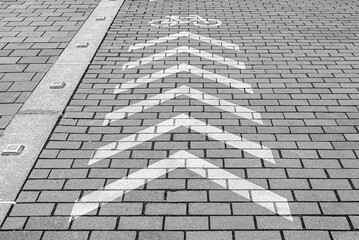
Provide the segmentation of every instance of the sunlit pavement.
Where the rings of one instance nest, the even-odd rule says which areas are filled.
[[[87,60],[75,52],[73,61],[63,62],[61,57],[49,56],[43,64],[21,62],[25,57],[14,57],[16,50],[8,50],[11,36],[1,38],[0,79],[4,101],[0,109],[13,109],[9,116],[1,117],[9,122],[14,114],[44,114],[44,110],[16,113],[50,67],[83,65],[85,72],[74,92],[67,104],[63,112],[51,112],[57,122],[45,144],[13,202],[0,198],[7,205],[0,233],[0,239],[48,239],[201,240],[359,240],[359,126],[358,3],[352,1],[316,0],[289,1],[239,0],[173,1],[153,0],[129,1],[125,0],[94,56],[84,53],[91,62],[86,70]],[[26,89],[11,90],[19,79],[30,75],[25,69],[47,67],[38,80],[19,80]],[[85,33],[75,48],[80,52],[97,48]],[[9,25],[16,26],[21,36],[21,21],[0,18],[2,34]],[[28,35],[19,45],[37,56],[47,49],[44,44],[35,50],[27,43]],[[5,102],[15,93],[24,97],[22,101]],[[79,25],[62,45],[64,49],[78,31]],[[105,15],[93,17],[99,24],[107,19]],[[98,6],[96,1],[83,20]],[[51,87],[58,89],[66,87],[59,84]],[[62,73],[70,78],[76,73]],[[43,33],[61,31],[45,29]],[[85,2],[81,2],[76,7],[87,6]],[[17,73],[8,73],[20,67]],[[28,57],[28,61],[41,58]]]

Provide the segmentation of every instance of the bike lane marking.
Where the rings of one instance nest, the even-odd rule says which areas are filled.
[[[196,49],[188,46],[182,46],[176,48],[165,51],[146,57],[140,59],[136,61],[127,63],[123,65],[122,69],[124,72],[124,70],[133,68],[137,67],[141,65],[147,64],[154,61],[160,60],[164,58],[178,54],[183,52],[192,54],[201,57],[214,61],[216,61],[220,63],[240,69],[245,69],[245,67],[244,63],[230,58],[224,57],[201,50]]]
[[[178,24],[187,24],[191,23],[196,26],[208,28],[215,27],[222,25],[222,23],[220,20],[212,19],[205,19],[197,15],[180,16],[178,15],[169,15],[164,18],[152,20],[148,23],[150,26],[161,27],[170,27],[174,26]],[[210,24],[211,20],[215,24]]]
[[[175,117],[140,131],[134,134],[103,146],[95,150],[89,162],[89,165],[96,163],[143,143],[182,126],[188,128],[225,144],[244,151],[251,155],[275,164],[275,161],[273,157],[272,150],[259,143],[253,142],[210,125],[184,114],[180,114]],[[153,62],[154,61],[183,52],[187,52],[236,68],[245,69],[244,63],[231,59],[212,54],[186,46],[182,46],[142,58],[134,62],[125,63],[122,68],[122,71]],[[183,94],[190,93],[191,89],[186,87],[169,90],[167,93],[164,93],[108,114],[107,114],[102,125],[106,126],[115,120],[115,121],[148,109],[152,106],[159,105],[166,100],[176,97],[176,94]],[[79,200],[74,204],[70,221],[74,219],[74,215],[81,216],[99,207],[99,203],[95,203],[87,204],[88,201],[111,202],[125,193],[113,191],[102,193],[101,189],[89,194]],[[285,203],[271,210],[282,216],[288,220],[293,221],[287,199],[279,196],[268,190],[263,194],[253,193],[253,197],[252,201],[258,201],[272,199],[273,201],[273,196],[278,196]],[[178,65],[156,73],[157,76],[148,75],[141,79],[136,83],[138,79],[116,86],[115,94],[122,92],[118,88],[126,90],[136,87],[142,84],[150,82],[162,77],[166,70],[170,69],[166,74],[172,74],[180,70]],[[211,96],[206,103],[210,105],[219,107],[226,111],[233,112],[236,107],[245,113],[249,109],[237,106],[226,101],[230,108],[224,108],[219,103],[224,100]],[[167,173],[162,169],[154,172],[147,169],[142,169],[130,176],[138,176],[141,178],[155,179]],[[121,185],[126,186],[133,190],[145,184],[145,180],[130,182],[126,178],[117,181]],[[142,48],[153,45],[154,41],[152,39],[149,45],[138,45]],[[229,188],[227,185],[219,184],[226,189],[234,191],[239,190]],[[193,89],[196,95],[203,95],[202,92]],[[160,43],[167,42],[168,37],[159,41]],[[193,66],[180,64],[180,66],[189,67]],[[233,82],[238,84],[237,80],[229,79]],[[268,209],[268,204],[261,205]],[[210,73],[210,79],[214,78],[212,73]],[[203,103],[203,97],[200,97]],[[207,175],[207,179],[211,180]],[[243,186],[239,185],[239,189]],[[85,202],[83,206],[81,202]]]
[[[165,133],[167,133],[181,126],[186,127],[200,133],[236,148],[244,151],[248,153],[271,163],[275,163],[271,150],[259,143],[253,142],[210,125],[197,119],[190,117],[185,114],[180,114],[175,117],[164,121],[154,126],[145,129],[134,134],[119,140],[116,142],[110,143],[94,151],[93,157],[89,160],[89,165],[96,163],[128,149],[138,145],[144,142],[155,138]]]
[[[255,184],[250,182],[214,165],[207,161],[189,153],[187,151],[181,150],[165,159],[159,161],[126,177],[111,183],[100,189],[84,196],[74,203],[69,221],[71,221],[92,211],[99,207],[99,201],[103,205],[120,197],[132,190],[137,188],[178,168],[185,168],[211,181],[232,192],[258,204],[267,209],[282,216],[288,220],[293,221],[287,199],[282,197]]]
[[[183,85],[179,87],[157,95],[150,98],[131,105],[115,111],[111,113],[106,114],[105,119],[103,125],[107,125],[108,123],[112,123],[119,120],[132,115],[136,113],[141,112],[153,106],[158,105],[175,98],[184,95],[200,101],[209,105],[215,106],[225,111],[233,113],[233,114],[260,124],[264,124],[261,119],[261,115],[257,112],[248,108],[236,105],[230,102],[202,92],[198,90]]]
[[[215,45],[240,52],[240,49],[238,45],[219,40],[188,32],[184,31],[178,33],[169,35],[167,36],[158,38],[154,40],[149,40],[144,43],[139,43],[132,46],[130,46],[128,51],[132,51],[155,45],[159,43],[163,43],[169,41],[178,39],[182,37],[185,37],[200,41],[207,42],[207,43]]]
[[[147,75],[143,77],[128,81],[124,83],[119,84],[115,86],[114,95],[128,90],[136,87],[143,84],[152,82],[158,80],[183,71],[196,75],[200,77],[208,79],[218,83],[224,84],[230,87],[236,88],[241,90],[242,88],[246,92],[253,93],[253,91],[250,84],[245,83],[239,80],[232,79],[227,77],[204,70],[184,63],[162,70],[156,72],[152,74]]]

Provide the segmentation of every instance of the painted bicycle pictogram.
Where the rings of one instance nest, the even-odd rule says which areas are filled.
[[[181,24],[186,24],[191,23],[196,26],[203,27],[208,27],[206,28],[215,27],[220,25],[223,23],[219,20],[213,19],[205,19],[197,15],[190,15],[185,17],[173,15],[171,16],[165,16],[165,18],[153,20],[149,22],[150,27],[151,26],[160,27],[169,27]]]

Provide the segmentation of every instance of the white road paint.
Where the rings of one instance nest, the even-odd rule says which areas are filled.
[[[243,90],[249,93],[253,93],[253,91],[250,84],[245,83],[239,80],[232,79],[221,75],[216,74],[184,63],[178,65],[147,75],[143,77],[126,82],[115,86],[114,94],[117,94],[147,83],[148,83],[182,72],[187,72],[198,76],[207,79],[211,80],[215,82],[227,85],[227,86]]]
[[[149,26],[162,27],[169,27],[174,26],[178,24],[187,24],[191,23],[196,26],[209,28],[212,27],[216,27],[222,25],[222,21],[215,19],[205,19],[198,15],[178,16],[180,15],[168,15],[163,18],[159,19],[155,19],[148,22]]]
[[[144,142],[152,139],[169,132],[181,126],[183,126],[200,133],[207,135],[208,137],[224,143],[235,148],[240,149],[248,153],[271,163],[275,163],[271,150],[263,145],[245,139],[238,136],[222,130],[185,114],[179,114],[179,115],[164,121],[154,126],[152,126],[115,142],[108,144],[95,150],[92,159],[90,159],[89,164],[90,165],[110,157],[114,156],[114,155],[138,145]]]
[[[184,95],[202,102],[219,108],[223,110],[234,114],[242,118],[244,118],[260,124],[263,124],[260,113],[245,107],[234,104],[230,102],[213,96],[202,92],[184,85],[182,86],[157,95],[124,108],[115,111],[111,113],[106,114],[103,126],[109,123],[114,122],[137,113],[141,112],[154,106],[158,105],[182,95]]]
[[[181,53],[185,52],[188,53],[204,58],[214,61],[236,68],[241,69],[245,69],[245,64],[242,62],[228,58],[217,55],[201,50],[196,49],[188,46],[182,46],[180,47],[164,51],[163,52],[148,56],[140,59],[136,61],[127,63],[123,65],[122,70],[122,71],[140,66],[141,65],[147,64],[153,61],[161,60],[161,59]]]
[[[191,154],[186,151],[181,150],[165,159],[159,161],[126,177],[113,182],[98,190],[84,196],[75,202],[71,214],[70,221],[97,209],[102,205],[120,198],[125,194],[148,183],[153,180],[161,177],[178,168],[185,168],[219,185],[224,188],[257,204],[293,222],[293,220],[287,199],[233,174]],[[106,145],[95,150],[93,156],[89,161],[90,165],[105,159],[169,132],[179,127],[183,126],[230,146],[238,149],[269,162],[275,163],[271,150],[261,144],[247,140],[184,114],[180,114],[172,118]],[[179,87],[115,111],[106,115],[105,124],[116,121],[182,95],[187,96],[217,107],[247,119],[263,124],[259,113],[244,107],[242,107],[183,85]],[[208,79],[253,93],[250,85],[185,64],[181,64],[141,78],[118,85],[113,93],[119,93],[146,83],[154,81],[182,71],[186,71]],[[244,64],[240,62],[188,47],[180,47],[125,64],[122,70],[131,68],[183,52],[187,52],[238,68],[245,69]],[[142,44],[135,45],[129,50],[135,50],[167,41],[184,36],[193,38],[218,45],[224,46],[223,42],[206,38],[186,32],[182,32]]]
[[[204,42],[222,47],[232,50],[240,51],[240,49],[238,45],[215,39],[195,34],[188,32],[184,31],[174,34],[173,34],[163,37],[158,38],[154,40],[150,40],[145,42],[145,43],[134,44],[133,46],[129,47],[129,51],[131,51],[141,49],[150,46],[157,45],[157,44],[166,42],[172,40],[178,39],[182,37],[185,37]]]
[[[282,216],[288,220],[293,221],[289,205],[286,198],[280,196],[255,184],[250,182],[214,165],[207,161],[185,151],[181,150],[165,159],[159,161],[145,168],[133,173],[126,177],[111,183],[102,188],[83,197],[75,202],[71,214],[70,221],[74,218],[84,215],[98,208],[100,203],[105,204],[121,197],[126,193],[162,176],[178,168],[185,168],[197,174],[214,182],[222,187],[258,204],[277,214]]]

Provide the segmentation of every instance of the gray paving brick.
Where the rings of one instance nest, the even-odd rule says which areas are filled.
[[[148,203],[146,204],[145,213],[147,215],[186,215],[187,209],[187,205],[183,203]]]
[[[231,213],[230,204],[226,203],[190,203],[189,206],[189,214],[192,215],[230,215]]]
[[[333,189],[331,190],[338,189],[352,189],[352,188],[348,180],[340,179],[310,179],[310,182],[313,189]]]
[[[142,214],[143,204],[141,203],[107,203],[101,207],[99,214],[102,215],[125,216],[123,215],[140,215]]]
[[[27,180],[24,187],[25,190],[36,190],[45,189],[52,190],[61,189],[64,184],[64,180]]]
[[[26,217],[8,217],[4,223],[3,224],[1,228],[3,230],[16,230],[23,229],[24,226],[27,219]]]
[[[91,235],[90,240],[132,240],[136,239],[136,232],[132,231],[119,231],[121,232],[115,231],[92,231]]]
[[[284,231],[284,234],[285,240],[299,240],[305,238],[303,239],[314,240],[329,240],[331,239],[329,233],[330,232],[320,231],[306,231],[308,232],[302,231]]]
[[[83,231],[72,231],[74,232],[66,231],[47,231],[46,233],[45,231],[43,238],[41,239],[48,240],[61,240],[68,239],[81,240],[85,240],[88,238],[89,232]]]
[[[283,240],[279,231],[235,231],[235,238],[236,240],[245,239],[252,239],[269,240]]]
[[[42,232],[40,231],[20,231],[22,232],[16,231],[3,231],[1,232],[0,233],[0,239],[13,240],[26,240],[31,239],[36,240],[40,240]]]
[[[282,217],[276,216],[258,216],[256,218],[258,229],[303,229],[301,221],[298,217],[293,217],[293,221],[289,221],[286,219]]]
[[[49,216],[51,213],[55,205],[54,204],[46,203],[37,203],[39,204],[33,203],[23,203],[21,204],[16,204],[13,208],[10,215],[13,216]]]
[[[312,202],[312,201],[316,202],[318,201],[322,202],[331,201],[338,201],[334,191],[324,190],[295,190],[294,193],[295,196],[298,201],[307,201]]]
[[[332,202],[330,203],[320,203],[320,205],[324,215],[348,215],[352,214],[357,215],[359,211],[359,207],[356,203],[350,202]]]
[[[78,199],[80,195],[80,191],[42,191],[39,196],[37,200],[39,202],[57,202],[55,203],[64,202],[73,202]]]
[[[358,238],[359,236],[359,232],[357,231],[346,232],[342,232],[338,231],[339,232],[331,232],[334,240],[354,240]]]
[[[177,230],[181,229],[190,230],[208,230],[209,228],[208,217],[184,217],[186,216],[178,217],[170,217],[170,216],[165,218],[165,224],[164,229],[167,230]]]
[[[350,232],[348,219],[354,227],[358,225],[355,213],[356,190],[359,186],[356,175],[359,166],[356,161],[358,154],[356,140],[358,111],[357,86],[357,57],[353,48],[355,44],[355,33],[349,25],[342,26],[332,24],[328,33],[328,22],[337,22],[338,18],[352,19],[357,6],[351,2],[346,5],[320,0],[313,4],[305,0],[302,5],[291,2],[279,6],[277,2],[241,4],[237,2],[183,1],[163,6],[161,2],[126,1],[69,104],[48,145],[43,151],[19,198],[23,202],[48,201],[55,203],[54,215],[66,217],[71,213],[73,202],[81,190],[85,194],[156,162],[179,149],[193,148],[196,156],[206,158],[212,163],[288,199],[295,220],[291,222],[258,205],[219,186],[208,182],[198,175],[182,169],[175,170],[115,200],[101,206],[98,214],[112,216],[109,225],[101,221],[95,226],[97,210],[75,220],[72,226],[82,230],[99,227],[111,227],[110,231],[92,232],[90,239],[212,239],[232,239],[234,234],[236,239],[296,239],[302,237],[326,240],[330,231],[334,240],[342,233]],[[11,103],[23,103],[31,90],[27,83],[38,82],[99,1],[85,2],[72,0],[65,3],[42,2],[38,4],[12,3],[6,6],[8,23],[0,22],[0,31],[4,32],[3,40],[12,41],[1,45],[0,56],[7,58],[0,68],[1,91],[14,91],[19,95],[5,96],[4,102],[8,101],[7,108],[0,109],[10,117],[19,109]],[[93,149],[125,137],[179,114],[183,112],[244,138],[262,143],[273,150],[275,163],[268,162],[211,140],[200,134],[193,134],[184,127],[92,165],[88,165]],[[183,96],[106,126],[101,126],[105,114],[164,92],[183,83],[209,94],[260,112],[264,121],[262,126],[198,101]],[[184,62],[209,71],[249,83],[253,88],[254,94],[246,93],[196,76],[192,73],[179,73],[174,77],[166,77],[117,95],[112,94],[115,85],[161,70],[168,65],[173,65]],[[121,72],[122,64],[162,51],[186,45],[244,62],[247,68],[239,72],[235,69],[186,53],[166,57],[166,59]],[[127,52],[129,46],[182,30],[239,44],[242,52],[237,53],[224,47],[183,38],[136,51]],[[167,28],[151,28],[148,21],[167,15],[182,15],[189,13],[222,20],[223,24],[217,28],[202,28],[189,24]],[[135,233],[133,226],[149,231]],[[21,81],[14,83],[10,76],[18,76]],[[206,214],[195,218],[201,220],[196,222],[191,214]],[[121,235],[123,229],[132,230],[127,234]],[[32,179],[47,177],[50,170],[50,179]],[[34,74],[30,82],[27,74]],[[199,231],[186,231],[192,227]],[[171,231],[161,231],[169,226]],[[356,237],[350,233],[342,236]],[[298,10],[304,14],[292,14]],[[231,214],[236,216],[213,216]],[[152,217],[139,216],[146,213]],[[215,231],[206,231],[210,226]],[[121,231],[117,231],[117,221]],[[176,203],[175,207],[167,202]]]
[[[126,217],[120,217],[120,221],[118,227],[118,229],[125,229],[132,230],[136,229],[151,230],[162,230],[163,228],[163,217],[143,217],[145,216],[137,217],[128,217],[124,216]]]
[[[208,231],[192,232],[188,231],[190,232],[186,232],[186,239],[191,240],[232,240],[232,232],[228,231]]]
[[[71,229],[84,229],[95,230],[99,229],[110,230],[116,229],[115,228],[117,220],[117,217],[99,217],[95,216],[97,217],[82,217],[75,219],[73,223],[72,224]]]
[[[218,230],[219,229],[227,230],[236,229],[253,229],[255,228],[254,224],[254,220],[253,217],[243,216],[211,216],[210,219],[210,229]]]
[[[350,229],[349,223],[345,217],[334,217],[316,216],[310,217],[312,216],[305,216],[303,218],[306,229],[329,229],[327,228],[334,230],[346,230]]]
[[[68,220],[68,217],[30,217],[26,224],[25,229],[30,229],[34,230],[39,229],[67,229],[70,224]]]

